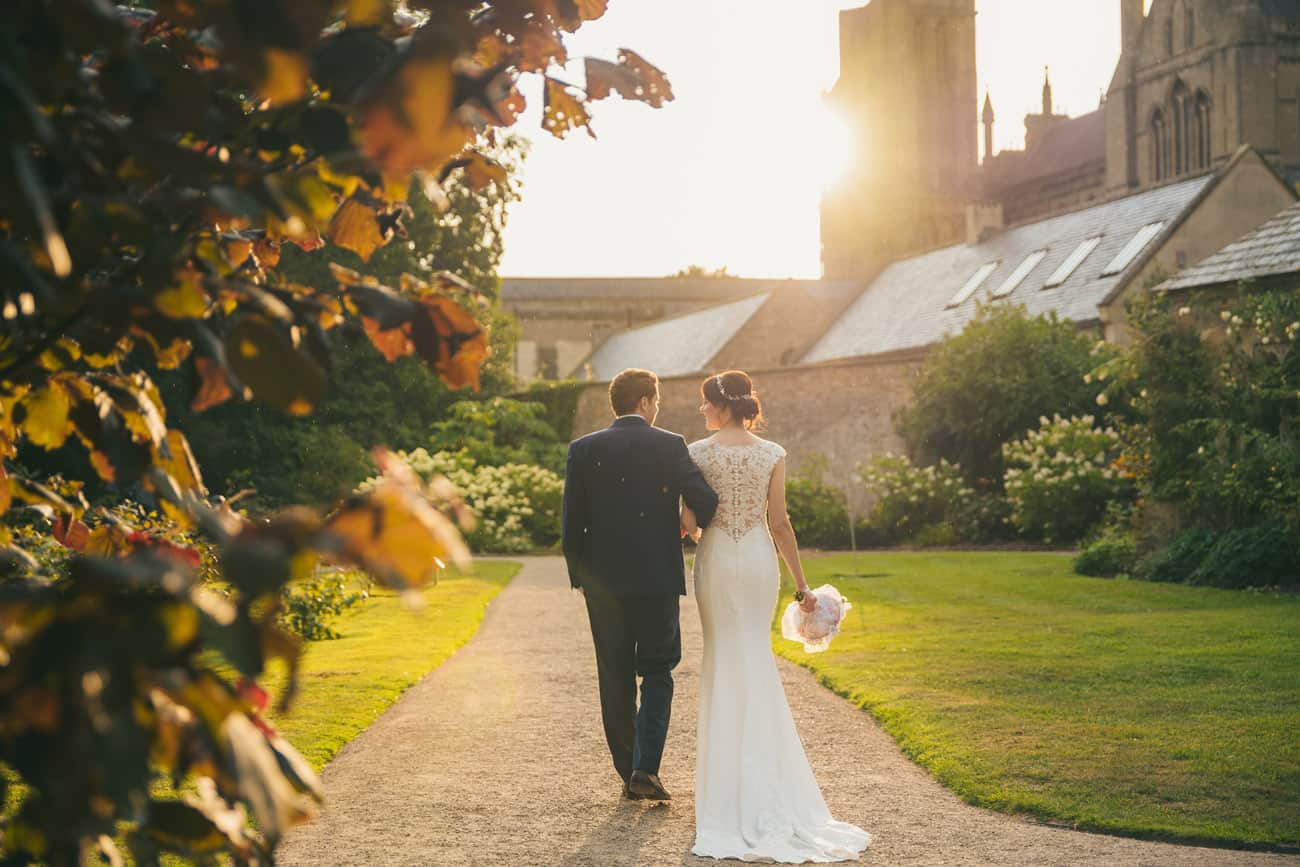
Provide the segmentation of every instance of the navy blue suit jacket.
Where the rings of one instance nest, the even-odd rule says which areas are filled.
[[[581,587],[593,579],[618,596],[686,595],[678,503],[680,496],[694,511],[701,526],[707,526],[717,508],[718,498],[690,457],[682,436],[653,426],[640,416],[623,416],[606,428],[573,441],[569,447],[563,506],[562,544],[572,586]]]

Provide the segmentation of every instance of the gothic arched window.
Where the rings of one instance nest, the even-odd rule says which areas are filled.
[[[1211,137],[1211,103],[1208,94],[1203,90],[1198,90],[1194,103],[1195,119],[1195,164],[1197,168],[1208,168],[1212,160]]]
[[[1152,118],[1152,163],[1154,176],[1157,181],[1164,179],[1168,173],[1168,136],[1164,114],[1161,109],[1156,109]]]
[[[1192,110],[1187,87],[1179,80],[1175,85],[1172,93],[1171,106],[1173,117],[1173,134],[1171,166],[1173,175],[1182,175],[1188,168],[1188,158],[1190,154],[1189,141],[1191,133]]]
[[[1173,16],[1165,21],[1165,31],[1166,53],[1169,57],[1174,54],[1174,25]]]
[[[1184,16],[1184,44],[1186,49],[1190,49],[1194,47],[1195,41],[1195,23],[1194,12],[1190,5],[1185,9]]]

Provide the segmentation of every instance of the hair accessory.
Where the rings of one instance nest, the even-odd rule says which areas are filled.
[[[750,395],[734,395],[728,394],[723,385],[722,376],[718,374],[715,378],[718,390],[725,400],[734,401]]]

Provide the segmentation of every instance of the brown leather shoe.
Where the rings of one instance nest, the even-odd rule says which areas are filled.
[[[640,770],[634,770],[626,788],[630,793],[646,799],[662,801],[671,800],[671,796],[663,786],[657,774],[653,774]]]
[[[636,794],[631,791],[627,782],[625,783],[622,790],[622,798],[626,800],[635,801],[645,800],[644,795]]]

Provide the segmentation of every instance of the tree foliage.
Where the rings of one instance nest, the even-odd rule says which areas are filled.
[[[997,486],[1003,475],[1002,445],[1036,426],[1041,416],[1083,414],[1097,409],[1098,384],[1084,380],[1088,373],[1110,349],[1094,346],[1094,338],[1074,324],[1051,315],[1029,316],[1022,307],[986,306],[963,331],[942,341],[927,359],[914,390],[912,401],[899,416],[899,429],[913,458],[924,465],[943,459],[961,466],[969,481],[982,487]]]
[[[417,358],[401,358],[389,364],[357,324],[346,324],[332,331],[331,390],[313,415],[300,419],[258,404],[230,403],[202,413],[189,412],[185,399],[185,383],[173,375],[162,393],[177,426],[189,435],[211,489],[218,492],[255,491],[242,502],[259,511],[296,502],[327,503],[374,472],[364,453],[377,444],[404,451],[426,445],[430,430],[461,397]],[[417,189],[410,192],[402,236],[374,253],[367,267],[354,252],[336,247],[306,254],[291,244],[284,252],[279,270],[294,282],[310,285],[329,280],[329,263],[365,269],[382,282],[392,284],[404,273],[427,275],[451,269],[484,291],[484,304],[470,308],[481,325],[488,329],[491,352],[481,371],[482,394],[494,395],[514,389],[513,354],[518,325],[501,308],[496,291],[507,205],[519,197],[515,171],[524,148],[511,136],[491,151],[505,170],[507,181],[476,189],[461,176],[452,176],[443,187],[449,207],[442,213]]]
[[[502,182],[503,169],[483,150],[524,108],[516,83],[521,73],[545,74],[544,126],[558,137],[591,126],[590,100],[616,93],[657,105],[672,97],[664,75],[628,50],[616,62],[587,61],[586,93],[546,74],[565,57],[566,35],[604,12],[607,0],[268,0],[254,4],[155,0],[146,8],[119,8],[97,0],[14,0],[0,42],[0,455],[11,461],[22,441],[46,450],[76,444],[98,480],[148,496],[173,521],[211,540],[229,596],[218,595],[198,579],[196,551],[137,528],[117,514],[89,514],[76,480],[59,490],[5,468],[0,504],[6,520],[0,566],[0,757],[29,789],[16,814],[6,817],[2,844],[7,858],[63,864],[118,859],[114,837],[121,831],[137,864],[156,863],[164,850],[212,863],[223,852],[239,863],[267,863],[285,828],[309,815],[321,791],[308,766],[260,717],[261,691],[222,676],[216,659],[252,683],[272,657],[296,666],[298,644],[277,625],[282,589],[323,560],[364,569],[388,586],[418,587],[440,557],[464,558],[463,542],[406,465],[379,451],[381,482],[324,513],[295,508],[254,523],[207,499],[201,472],[149,369],[184,372],[194,411],[248,399],[302,417],[319,408],[329,389],[330,331],[352,320],[384,359],[416,358],[452,386],[477,386],[490,349],[473,286],[450,273],[413,271],[388,284],[365,273],[426,200],[437,205],[457,172],[475,189]],[[74,552],[56,574],[47,574],[10,529],[34,511],[50,516],[53,537]],[[348,249],[359,261],[300,281],[279,267],[290,243],[306,254]],[[157,774],[194,783],[180,799],[154,796]]]

